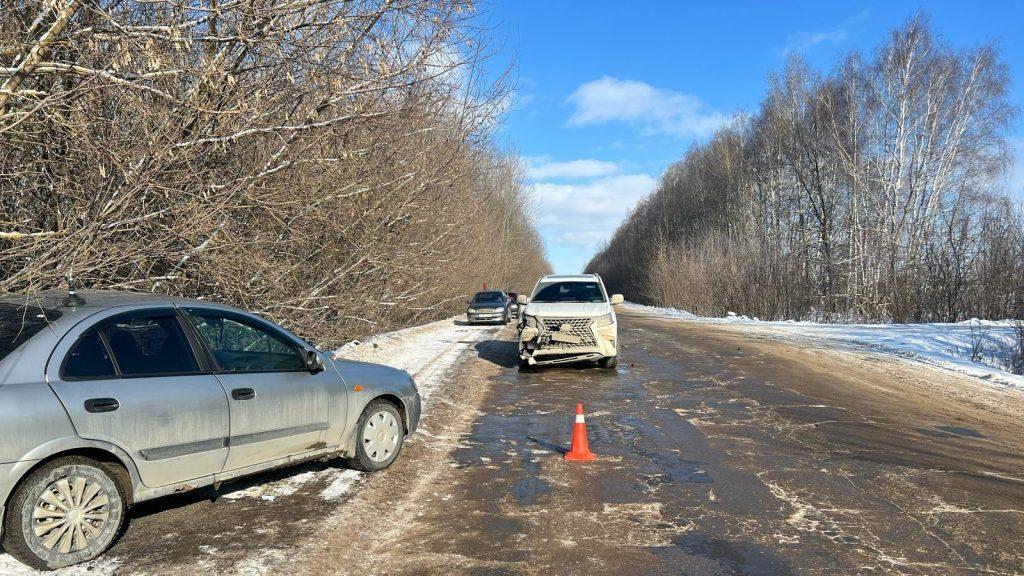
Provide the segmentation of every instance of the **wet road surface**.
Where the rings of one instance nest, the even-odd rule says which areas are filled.
[[[472,429],[451,456],[450,467],[430,492],[417,494],[414,519],[380,545],[382,573],[546,574],[1016,574],[1024,570],[1024,493],[1021,421],[948,395],[928,381],[933,372],[890,366],[873,358],[808,353],[693,323],[660,320],[628,310],[619,315],[623,354],[618,370],[560,368],[518,373],[512,336],[477,346],[479,358],[490,365],[464,376],[491,380]],[[565,463],[559,456],[568,444],[575,401],[585,403],[591,447],[600,459],[593,464]]]

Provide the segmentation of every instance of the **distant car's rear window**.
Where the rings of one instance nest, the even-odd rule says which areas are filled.
[[[61,316],[59,311],[38,306],[30,303],[18,304],[0,302],[0,360],[2,360],[39,332],[49,324]]]
[[[505,298],[501,292],[478,292],[474,297],[474,302],[502,302]]]

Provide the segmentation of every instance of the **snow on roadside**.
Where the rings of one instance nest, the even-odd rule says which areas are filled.
[[[761,321],[756,318],[732,315],[724,318],[706,318],[672,308],[662,308],[626,303],[630,309],[675,319],[742,326],[746,330],[778,339],[822,341],[848,348],[868,349],[897,356],[981,379],[1000,386],[1024,392],[1024,376],[1015,375],[1002,369],[998,364],[1013,348],[1016,336],[1012,320],[995,321],[973,320],[957,323],[897,324],[832,324],[791,321]],[[970,358],[975,342],[979,342],[985,352],[980,362],[973,362]]]
[[[333,353],[336,358],[378,363],[387,365],[404,370],[413,375],[422,398],[426,402],[444,381],[443,376],[452,367],[463,351],[467,350],[484,340],[486,336],[492,336],[503,330],[501,325],[468,325],[456,317],[406,329],[374,336],[362,342],[354,341],[343,346]]]
[[[113,558],[99,558],[89,562],[50,572],[38,572],[22,564],[6,553],[0,553],[0,575],[7,576],[23,576],[44,574],[58,576],[105,576],[111,574],[121,566],[120,560]]]
[[[351,342],[334,352],[335,358],[381,363],[408,371],[414,376],[424,402],[424,410],[429,409],[431,399],[464,352],[501,331],[504,326],[490,325],[467,325],[457,317],[379,335],[360,342]],[[230,500],[255,499],[270,501],[293,495],[308,485],[322,485],[317,496],[327,501],[336,501],[351,492],[363,479],[359,471],[341,468],[328,468],[303,471],[277,481],[247,485],[243,481],[239,488],[232,490],[229,483],[220,497]],[[124,568],[119,558],[108,556],[86,563],[47,573],[56,576],[103,576]],[[253,558],[238,564],[227,573],[242,576],[261,576],[266,573],[264,569],[281,551],[269,550],[266,557]],[[24,576],[40,574],[4,553],[0,553],[0,576]]]
[[[334,358],[379,363],[405,370],[413,375],[424,402],[425,409],[429,407],[429,399],[444,381],[443,377],[454,365],[462,353],[488,336],[501,330],[502,326],[482,325],[466,325],[455,317],[431,323],[374,336],[362,342],[353,341],[333,352]],[[259,483],[223,494],[221,498],[234,499],[252,498],[271,501],[294,494],[304,486],[314,482],[328,485],[319,494],[324,500],[337,500],[360,483],[362,475],[354,470],[329,468],[304,472],[273,482]]]

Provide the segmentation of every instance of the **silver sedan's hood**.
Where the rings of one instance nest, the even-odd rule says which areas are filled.
[[[531,302],[526,307],[524,313],[530,316],[535,316],[545,318],[589,318],[602,316],[611,312],[611,308],[610,304],[606,302],[592,303],[535,303]]]

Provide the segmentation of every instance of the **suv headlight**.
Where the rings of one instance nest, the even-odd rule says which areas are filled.
[[[597,318],[596,318],[594,322],[594,326],[599,328],[609,326],[615,322],[615,318],[613,313],[610,313]]]

